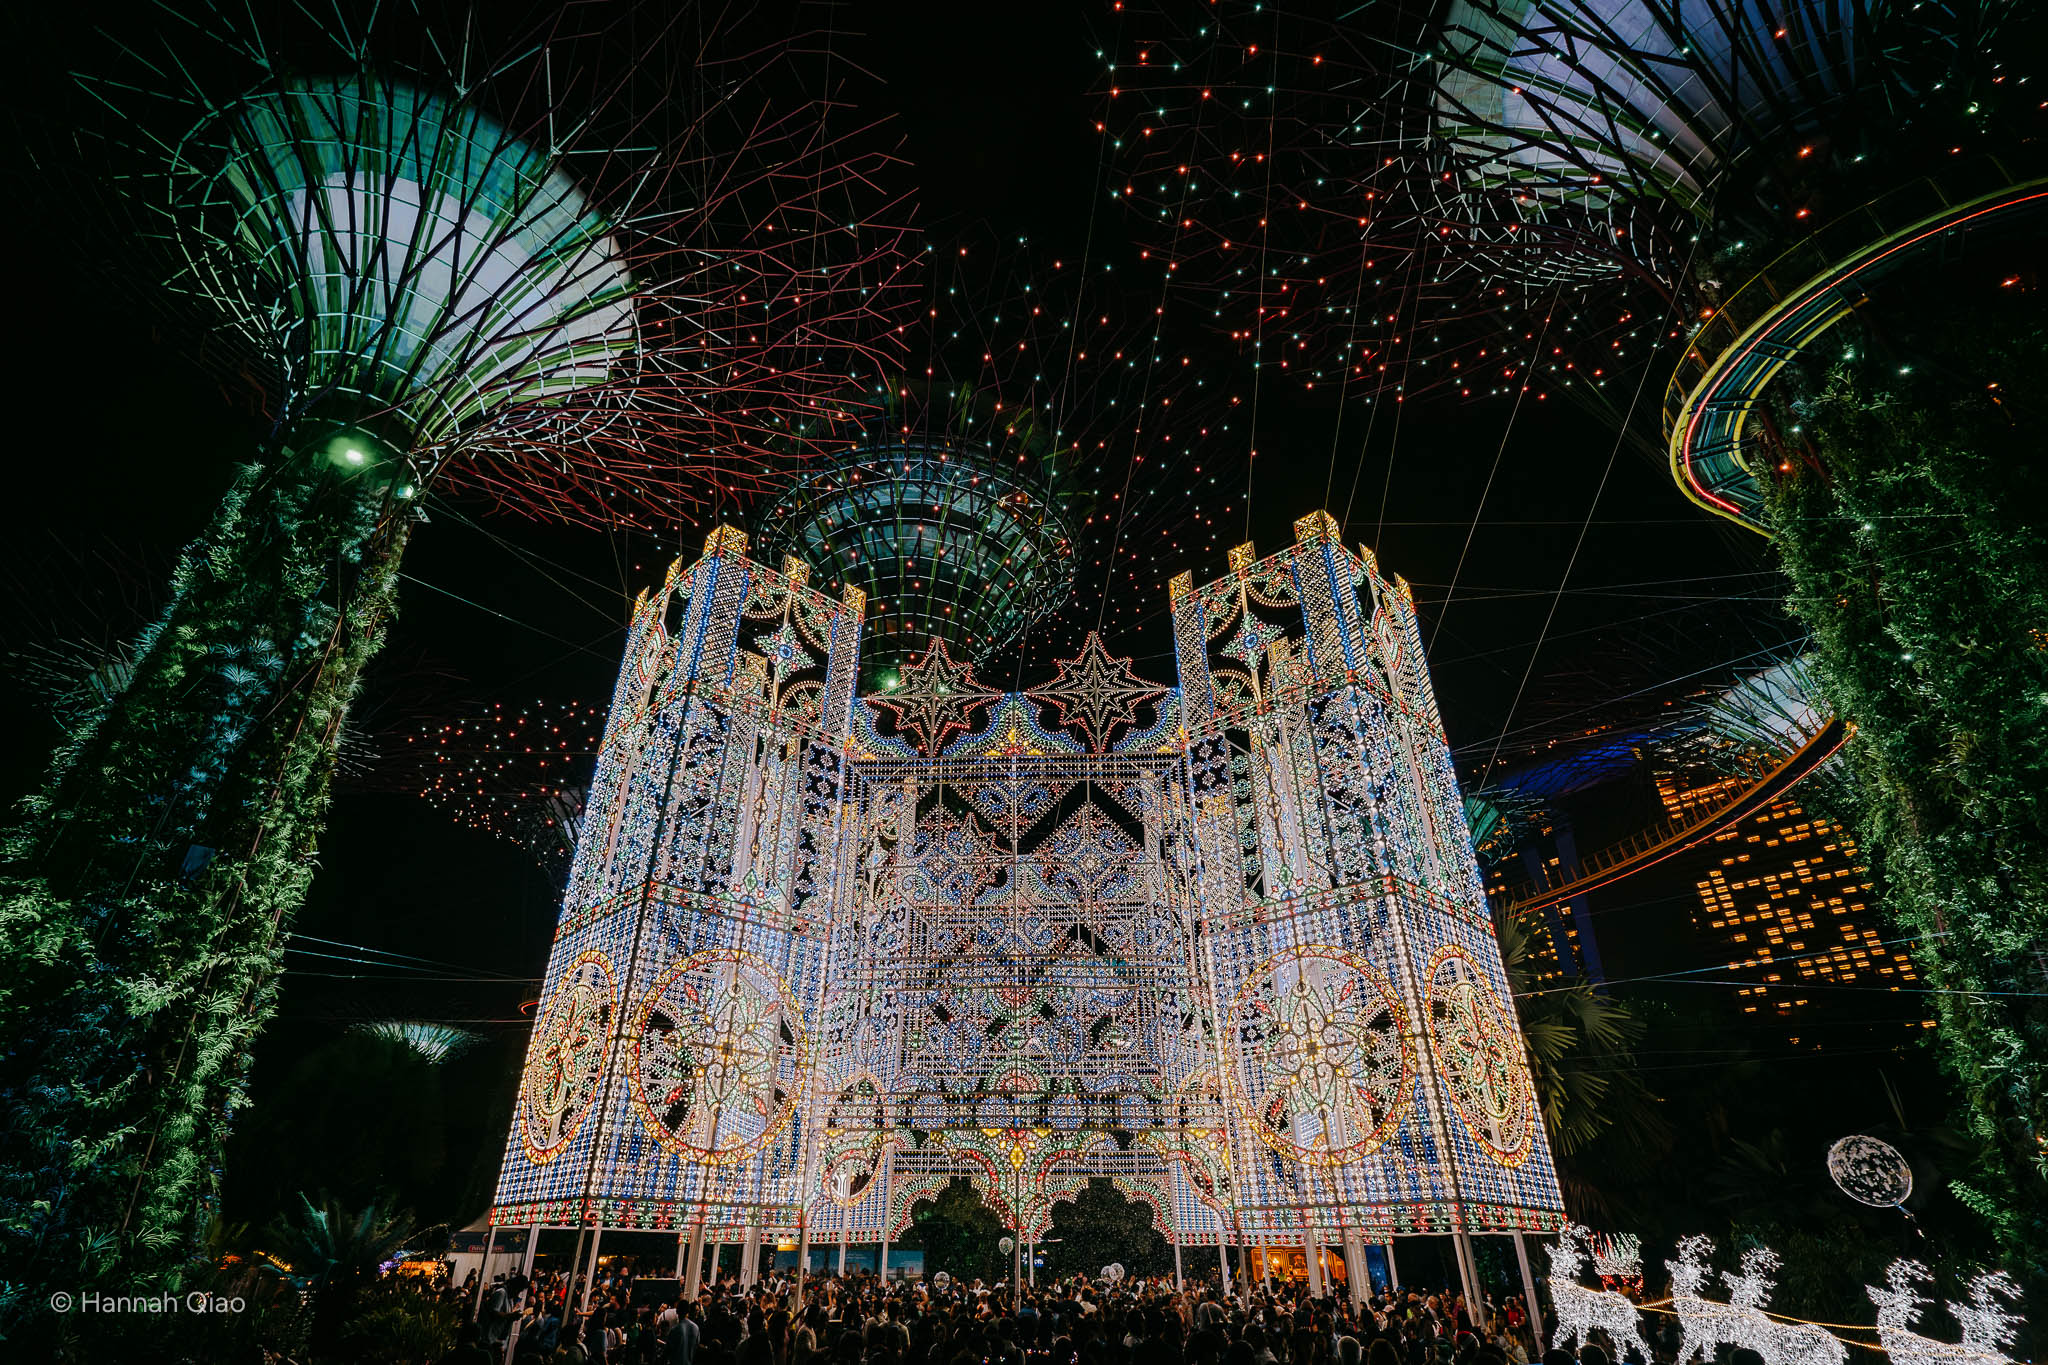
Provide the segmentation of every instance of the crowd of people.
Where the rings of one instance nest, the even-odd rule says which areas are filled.
[[[1312,1298],[1298,1285],[1258,1283],[1247,1292],[1227,1294],[1214,1282],[1177,1289],[1170,1279],[1105,1282],[1076,1278],[1012,1291],[1004,1284],[917,1281],[887,1284],[864,1272],[842,1276],[770,1277],[745,1285],[729,1279],[688,1300],[677,1283],[664,1295],[623,1275],[590,1288],[559,1274],[501,1277],[478,1296],[479,1310],[446,1360],[451,1365],[550,1365],[601,1362],[605,1365],[1523,1365],[1614,1365],[1600,1345],[1590,1343],[1577,1354],[1541,1351],[1519,1297],[1469,1306],[1461,1295],[1402,1288],[1375,1294],[1355,1306],[1343,1292]]]

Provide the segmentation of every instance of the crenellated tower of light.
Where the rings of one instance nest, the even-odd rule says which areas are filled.
[[[888,1249],[921,1201],[964,1174],[1022,1243],[1045,1236],[1053,1206],[1101,1175],[1147,1204],[1174,1246],[1299,1248],[1315,1284],[1343,1267],[1359,1293],[1368,1248],[1408,1234],[1454,1233],[1466,1283],[1477,1283],[1470,1237],[1557,1228],[1563,1207],[1405,584],[1342,545],[1333,519],[1319,512],[1297,522],[1297,543],[1264,559],[1239,546],[1221,579],[1170,584],[1178,684],[1146,682],[1093,635],[1050,681],[1020,693],[988,688],[935,640],[890,691],[860,697],[862,594],[820,595],[800,560],[772,569],[746,558],[744,536],[726,528],[639,604],[544,988],[491,1220],[501,1226],[657,1229],[676,1234],[693,1288],[706,1244],[829,1246]]]

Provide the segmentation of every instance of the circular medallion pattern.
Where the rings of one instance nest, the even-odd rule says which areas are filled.
[[[1428,1025],[1438,1070],[1463,1125],[1475,1141],[1501,1166],[1512,1168],[1524,1163],[1532,1150],[1535,1127],[1535,1097],[1518,1022],[1489,981],[1479,962],[1461,946],[1447,945],[1431,956],[1426,975]]]
[[[1234,997],[1230,1036],[1236,1052],[1232,1101],[1260,1138],[1285,1156],[1315,1165],[1345,1165],[1378,1149],[1398,1126],[1412,1089],[1415,1065],[1406,1012],[1385,974],[1337,946],[1303,946],[1272,957],[1255,970]]]
[[[801,1015],[774,967],[759,957],[739,950],[723,949],[696,953],[670,965],[643,996],[629,1033],[627,1055],[633,1100],[649,1133],[669,1151],[706,1164],[727,1164],[745,1159],[770,1142],[791,1120],[809,1043]]]
[[[547,1163],[568,1147],[600,1087],[606,1047],[611,1033],[616,998],[610,962],[603,954],[585,951],[569,965],[542,1010],[530,1050],[522,1085],[521,1113],[524,1148],[529,1161]]]

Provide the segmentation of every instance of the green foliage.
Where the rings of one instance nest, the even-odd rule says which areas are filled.
[[[382,1295],[337,1331],[335,1339],[339,1358],[376,1365],[424,1365],[451,1350],[458,1327],[458,1304],[404,1291]]]
[[[2042,517],[2048,503],[2039,397],[2048,390],[2048,349],[2037,311],[2030,317],[1957,316],[1926,326],[1912,366],[1872,345],[1830,374],[1810,416],[1820,431],[1817,467],[1794,467],[1773,491],[1773,525],[1793,590],[1791,608],[1813,633],[1816,667],[1829,700],[1856,729],[1847,751],[1863,799],[1857,831],[1885,906],[1917,939],[1914,950],[1939,1013],[1938,1044],[1968,1103],[1968,1124],[1983,1153],[1967,1202],[1995,1226],[2013,1268],[2037,1279],[2048,1273],[2048,1011],[2041,952],[2048,939],[2048,541]]]
[[[311,879],[340,726],[365,664],[381,642],[409,520],[383,486],[291,453],[241,474],[207,535],[183,556],[165,613],[133,644],[128,682],[75,728],[55,756],[48,781],[0,847],[0,947],[12,969],[0,983],[0,1280],[61,1287],[181,1284],[181,1257],[211,1220],[225,1135],[245,1096],[249,1044],[273,1011],[284,938]]]
[[[1502,917],[1496,923],[1498,942],[1528,1048],[1532,1076],[1550,1141],[1557,1156],[1568,1158],[1585,1152],[1604,1134],[1616,1129],[1631,1145],[1653,1144],[1662,1138],[1657,1099],[1642,1083],[1634,1068],[1633,1048],[1641,1040],[1646,1026],[1629,1004],[1580,980],[1542,984],[1533,979],[1532,936],[1522,922]]]

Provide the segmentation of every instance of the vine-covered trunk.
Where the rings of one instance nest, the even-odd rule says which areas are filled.
[[[288,449],[239,475],[207,534],[184,553],[166,610],[135,644],[130,681],[59,746],[46,784],[0,848],[0,948],[10,969],[0,980],[0,1279],[29,1287],[76,1286],[149,1280],[174,1267],[202,1230],[216,1195],[227,1127],[245,1092],[250,1043],[272,1012],[285,934],[310,882],[345,708],[381,640],[410,519],[383,478]]]
[[[2048,485],[2042,416],[2019,405],[2038,402],[2048,375],[2039,327],[1949,348],[1926,380],[1908,379],[1896,356],[1839,369],[1818,404],[1820,469],[1795,469],[1774,491],[1773,525],[1793,587],[1792,609],[1812,629],[1820,678],[1832,703],[1856,727],[1848,753],[1861,790],[1859,835],[1886,905],[1910,933],[1938,1015],[1937,1047],[1960,1083],[1985,1160],[1954,1192],[1994,1224],[2011,1264],[2039,1284],[2048,1266]]]

